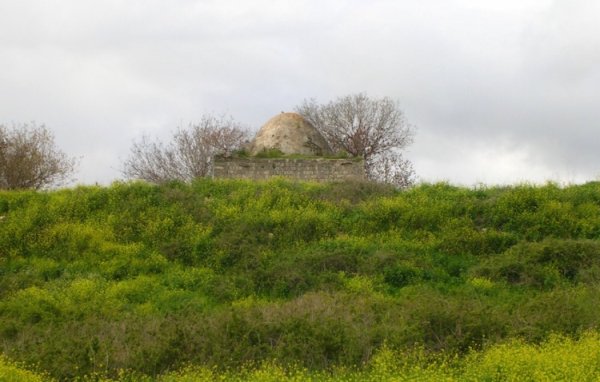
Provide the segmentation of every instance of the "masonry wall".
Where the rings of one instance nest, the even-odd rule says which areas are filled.
[[[237,178],[259,180],[277,176],[300,180],[323,182],[353,180],[365,180],[364,161],[346,159],[306,158],[301,159],[297,158],[215,158],[213,173],[214,178]]]

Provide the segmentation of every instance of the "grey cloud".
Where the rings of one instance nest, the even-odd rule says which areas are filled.
[[[415,143],[407,154],[425,180],[443,179],[469,184],[479,181],[502,182],[556,178],[579,181],[597,178],[600,155],[596,151],[600,70],[600,34],[596,25],[600,9],[594,2],[510,1],[483,2],[470,0],[404,2],[396,1],[191,1],[60,1],[26,0],[0,3],[0,122],[38,120],[55,131],[60,144],[73,155],[82,156],[81,182],[108,181],[118,177],[119,158],[126,156],[131,140],[145,133],[166,137],[171,129],[198,119],[205,112],[228,113],[255,129],[275,113],[291,109],[305,98],[314,97],[321,101],[363,90],[374,96],[388,96],[398,99],[410,122],[419,127]]]

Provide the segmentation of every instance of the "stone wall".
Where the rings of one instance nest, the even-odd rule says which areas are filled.
[[[259,180],[279,176],[292,179],[323,182],[353,180],[365,180],[364,162],[360,160],[348,159],[306,158],[223,158],[217,157],[214,162],[213,173],[214,178],[235,178]]]

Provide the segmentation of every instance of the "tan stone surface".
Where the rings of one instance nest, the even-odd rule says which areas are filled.
[[[315,155],[319,156],[324,155],[331,155],[331,150],[326,141],[316,128],[300,115],[296,113],[282,113],[270,119],[261,129],[260,129],[251,145],[251,154],[255,155],[265,150],[273,149],[277,149],[286,154]]]
[[[318,158],[258,158],[254,157],[240,158],[222,158],[215,158],[213,173],[214,178],[226,178],[259,180],[268,179],[275,176],[304,181],[331,182],[336,182],[352,180],[361,181],[366,180],[365,175],[364,164],[363,160]]]

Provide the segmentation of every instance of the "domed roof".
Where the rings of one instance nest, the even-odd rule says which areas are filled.
[[[302,116],[296,113],[281,113],[272,118],[264,124],[257,134],[251,146],[251,154],[255,155],[265,150],[273,149],[277,149],[286,154],[315,155],[319,156],[332,154],[327,142],[318,130]]]

